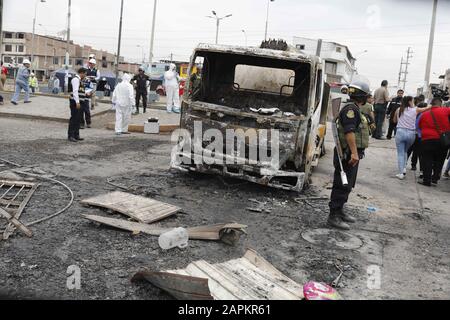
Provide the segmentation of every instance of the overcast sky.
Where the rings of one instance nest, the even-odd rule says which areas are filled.
[[[348,46],[358,59],[357,65],[359,72],[370,79],[372,87],[376,87],[385,78],[396,85],[402,55],[406,57],[406,51],[410,45],[415,52],[410,67],[408,90],[412,93],[423,84],[432,12],[432,0],[321,0],[276,0],[270,4],[269,37],[285,38],[291,44],[295,35],[339,42]],[[176,60],[187,60],[198,42],[215,42],[215,21],[206,17],[215,9],[220,16],[234,14],[231,18],[222,20],[219,43],[245,45],[245,36],[242,30],[246,30],[249,45],[259,45],[264,36],[267,0],[159,0],[154,54],[156,59],[169,59],[171,52]],[[117,39],[119,24],[120,0],[72,0],[73,11],[72,30],[72,39],[79,44],[86,44],[113,52],[117,52]],[[141,45],[148,60],[153,0],[125,0],[122,54],[130,61],[142,61],[142,49],[136,46]],[[437,26],[432,74],[432,81],[437,81],[438,76],[450,68],[450,0],[439,0]],[[37,33],[53,35],[66,28],[67,10],[67,0],[47,0],[39,4],[37,18]],[[35,0],[4,0],[4,30],[31,32]]]

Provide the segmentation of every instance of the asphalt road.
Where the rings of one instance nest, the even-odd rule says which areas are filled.
[[[47,222],[33,226],[34,238],[26,238],[19,234],[6,241],[0,241],[0,291],[19,298],[34,297],[57,299],[172,299],[168,295],[145,283],[134,284],[129,281],[134,273],[145,267],[156,271],[186,267],[191,262],[202,259],[214,263],[242,257],[248,247],[254,248],[277,268],[300,284],[310,280],[330,283],[340,274],[334,264],[341,265],[346,270],[338,291],[347,299],[444,299],[450,297],[450,236],[448,231],[450,227],[449,205],[450,181],[443,181],[438,188],[428,189],[416,185],[414,173],[409,172],[406,181],[395,180],[396,156],[393,142],[374,142],[362,163],[358,185],[346,209],[360,219],[349,234],[332,234],[335,239],[347,242],[355,238],[362,242],[362,247],[350,250],[343,249],[318,236],[316,243],[306,242],[302,236],[306,232],[314,235],[326,228],[327,201],[313,200],[299,203],[293,200],[299,195],[235,181],[223,180],[214,177],[168,172],[171,147],[169,136],[134,135],[116,138],[111,131],[104,130],[99,119],[94,128],[83,132],[84,142],[74,145],[66,141],[66,125],[58,123],[0,118],[0,157],[18,163],[35,172],[46,172],[68,185],[75,194],[75,203],[66,213]],[[136,235],[96,225],[81,218],[81,214],[111,215],[101,210],[81,206],[80,200],[117,189],[107,183],[107,179],[128,188],[128,192],[183,207],[183,213],[161,222],[164,227],[193,226],[233,221],[248,225],[248,233],[235,248],[221,243],[192,241],[187,249],[164,252],[159,249],[156,238],[144,235]],[[56,211],[68,202],[67,191],[50,183],[42,181],[23,216],[23,222],[29,222]],[[327,141],[328,152],[314,173],[312,188],[306,192],[308,196],[329,196],[331,181],[331,143]],[[74,265],[81,269],[81,290],[67,289],[67,268]],[[248,212],[249,198],[265,203],[268,213]],[[374,277],[373,270],[379,270],[380,284]],[[106,124],[113,115],[106,115],[102,121]],[[368,207],[377,207],[377,212],[369,212]],[[12,167],[5,164],[0,171]]]

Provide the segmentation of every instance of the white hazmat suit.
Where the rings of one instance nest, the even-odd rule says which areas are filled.
[[[130,82],[132,77],[128,74],[124,74],[122,78],[122,83],[118,84],[113,93],[112,103],[115,107],[116,111],[116,121],[115,130],[116,134],[128,133],[128,128],[131,117],[132,109],[134,108],[135,104],[134,88]]]
[[[179,93],[179,82],[180,78],[176,70],[176,65],[171,63],[169,71],[165,72],[164,78],[165,80],[165,87],[167,98],[167,112],[172,112],[179,113],[181,108],[180,98]]]

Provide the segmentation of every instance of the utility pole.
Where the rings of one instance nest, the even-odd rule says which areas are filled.
[[[424,90],[427,93],[430,82],[431,72],[432,59],[433,55],[434,42],[436,25],[436,23],[438,1],[439,0],[434,0],[433,5],[432,21],[431,26],[429,42],[428,54],[427,61],[425,77]]]
[[[70,65],[70,46],[71,28],[71,0],[68,0],[68,14],[67,18],[68,23],[67,28],[67,34],[66,53],[66,58],[65,65],[68,66]]]
[[[3,0],[0,0],[0,60],[3,61],[3,55],[2,57],[3,51]]]
[[[406,89],[407,78],[409,73],[408,71],[410,63],[410,59],[414,57],[412,56],[413,52],[411,47],[410,46],[407,51],[407,57],[405,63],[403,57],[402,58],[400,67],[399,78],[399,86],[400,88],[400,84],[403,83],[403,90],[407,90]]]
[[[274,2],[276,0],[268,0],[267,7],[266,25],[265,28],[265,41],[267,41],[268,33],[269,16],[270,2]]]
[[[124,0],[121,0],[121,6],[120,19],[119,30],[118,47],[117,51],[116,68],[116,84],[117,86],[119,75],[119,66],[120,58],[121,44],[122,34],[123,16]]]
[[[71,22],[71,0],[68,0],[68,4],[67,25],[67,40],[66,45],[65,66],[65,70],[66,68],[65,74],[64,91],[67,95],[68,91],[69,85],[69,75],[70,55],[70,42]]]
[[[318,41],[316,52],[316,56],[321,57],[322,47],[323,41],[324,40],[320,39]]]
[[[398,83],[398,88],[400,88],[400,86],[402,79],[403,70],[404,60],[403,56],[402,55],[401,61],[399,74]]]
[[[154,45],[155,29],[156,23],[157,5],[157,0],[154,0],[153,18],[152,25],[151,37],[150,46],[149,65],[150,69],[151,68],[153,60],[154,54],[153,56]]]

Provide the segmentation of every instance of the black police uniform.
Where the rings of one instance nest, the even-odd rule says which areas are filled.
[[[338,154],[335,148],[334,153],[334,166],[335,170],[334,175],[334,180],[330,204],[329,203],[330,211],[330,215],[340,215],[343,209],[343,206],[347,203],[350,193],[356,185],[359,165],[358,163],[354,168],[349,163],[351,156],[351,151],[348,147],[344,152],[343,167],[348,179],[348,186],[343,185],[341,177],[341,171]],[[339,114],[339,121],[345,134],[353,132],[355,133],[359,128],[361,124],[361,119],[360,110],[358,106],[352,103],[344,107]],[[358,149],[358,153],[361,160],[364,156],[364,149]]]
[[[68,137],[70,139],[72,138],[78,140],[80,139],[80,122],[82,110],[86,105],[89,106],[88,99],[86,95],[86,81],[81,80],[79,76],[75,76],[80,80],[80,85],[78,90],[78,94],[80,103],[80,109],[77,109],[76,102],[73,97],[73,93],[71,94],[70,103],[71,117],[69,122]]]
[[[138,74],[133,77],[132,81],[137,83],[136,84],[136,105],[137,113],[139,113],[139,104],[142,97],[143,103],[143,107],[144,113],[146,112],[147,104],[147,81],[150,81],[150,79],[147,75],[143,74],[145,75]]]
[[[387,110],[387,115],[390,116],[388,133],[387,134],[387,139],[392,139],[393,135],[395,136],[397,132],[397,123],[394,122],[394,117],[397,110],[401,107],[402,97],[395,97],[391,102]]]

